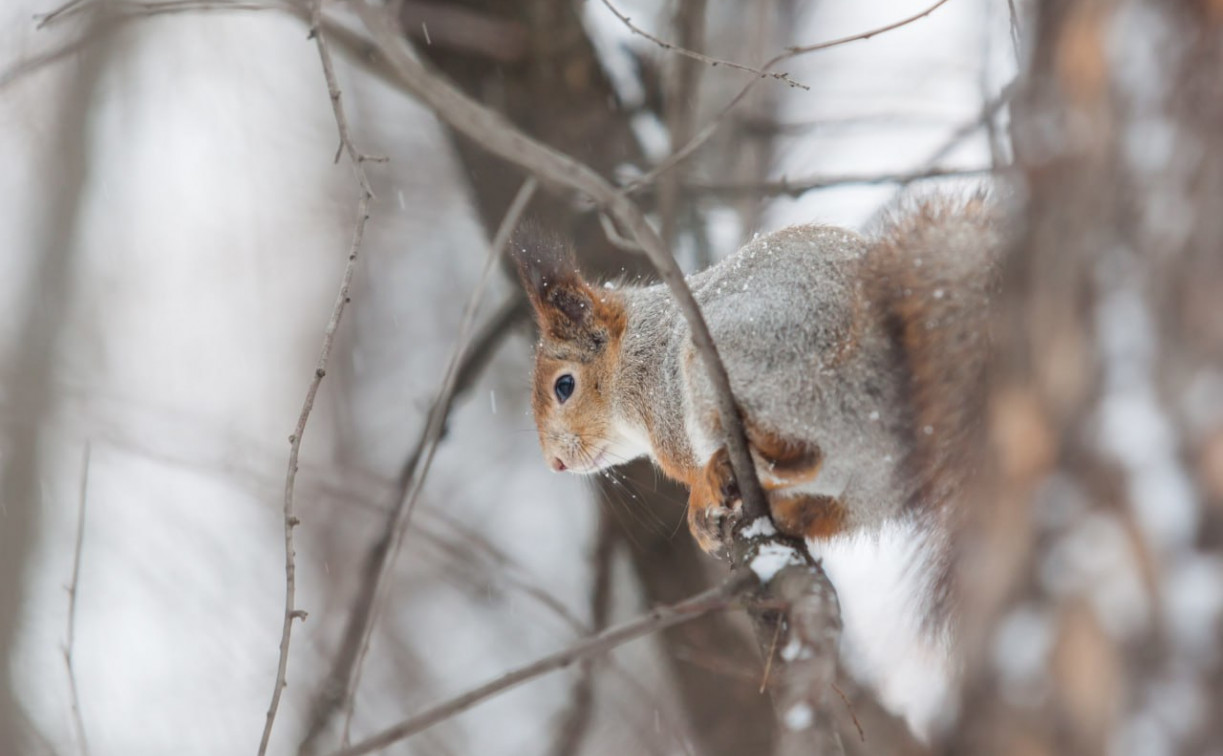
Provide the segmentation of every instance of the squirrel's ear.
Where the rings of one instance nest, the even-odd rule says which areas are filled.
[[[515,264],[540,326],[558,337],[565,338],[586,324],[594,312],[590,286],[581,276],[571,247],[562,240],[545,232],[533,223],[527,222],[519,225],[509,242],[509,253]]]

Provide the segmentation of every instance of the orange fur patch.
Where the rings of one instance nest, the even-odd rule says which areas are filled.
[[[823,454],[817,445],[786,438],[749,423],[748,430],[749,442],[757,457],[757,471],[765,488],[770,490],[794,485],[814,479],[822,468]]]
[[[845,531],[847,527],[847,511],[843,504],[833,497],[818,495],[800,494],[792,496],[770,495],[769,500],[773,519],[780,531],[787,535],[795,537],[823,539],[830,538]]]

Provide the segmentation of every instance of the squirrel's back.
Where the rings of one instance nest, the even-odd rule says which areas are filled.
[[[723,262],[688,279],[724,360],[736,398],[749,422],[771,435],[814,443],[825,452],[819,480],[819,492],[855,499],[849,525],[867,525],[899,513],[935,510],[955,496],[973,467],[984,394],[984,366],[988,348],[987,307],[1003,236],[996,210],[982,197],[960,202],[939,197],[900,210],[881,230],[866,236],[832,226],[796,226],[758,237]],[[690,370],[686,376],[692,407],[710,407],[716,402],[703,370]],[[718,433],[693,442],[699,457],[719,441]],[[687,326],[677,317],[671,321],[679,336],[672,344],[686,343]]]

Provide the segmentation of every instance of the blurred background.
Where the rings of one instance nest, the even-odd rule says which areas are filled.
[[[988,188],[1018,219],[997,321],[990,468],[957,550],[970,576],[955,640],[922,632],[923,547],[904,527],[836,544],[825,557],[846,621],[836,718],[848,753],[1221,753],[1223,748],[1223,306],[1223,6],[1210,0],[400,0],[383,18],[432,70],[535,137],[630,188],[687,272],[705,267],[753,236],[797,222],[821,222],[869,230],[908,196]],[[285,607],[284,498],[289,451],[360,217],[360,185],[341,143],[306,3],[289,0],[9,0],[0,7],[0,594],[0,754],[220,754],[256,752],[274,682]],[[712,586],[725,568],[697,551],[684,524],[684,494],[643,463],[593,481],[550,473],[539,454],[528,399],[533,327],[508,267],[496,265],[464,339],[464,306],[478,286],[491,240],[528,176],[450,129],[412,97],[346,2],[321,7],[345,114],[373,194],[347,303],[303,440],[295,487],[297,622],[269,753],[332,752],[345,729],[358,739],[599,629]],[[763,666],[743,618],[722,613],[655,635],[498,696],[385,751],[406,754],[766,754],[772,750],[775,717],[759,691]],[[525,213],[573,237],[584,269],[605,279],[649,277],[644,256],[618,248],[587,201],[541,186]],[[336,706],[334,681],[372,565],[394,551],[354,697]],[[458,343],[470,340],[428,475],[425,429]],[[788,49],[895,28],[778,62],[788,81],[734,69],[717,60],[758,68]],[[398,551],[387,522],[424,480]]]

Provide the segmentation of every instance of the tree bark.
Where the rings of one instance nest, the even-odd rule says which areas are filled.
[[[1175,722],[1157,708],[1168,682],[1218,702],[1220,629],[1217,615],[1205,649],[1187,642],[1169,591],[1187,571],[1222,558],[1219,468],[1223,463],[1223,406],[1219,389],[1207,390],[1223,360],[1223,214],[1223,85],[1223,11],[1218,3],[1150,0],[1042,0],[1036,4],[1030,75],[1014,107],[1013,141],[1026,186],[1025,226],[1007,262],[996,321],[991,412],[994,475],[965,537],[965,643],[971,654],[959,727],[948,739],[950,752],[1104,754],[1142,734],[1161,738],[1170,752],[1195,753],[1223,740],[1220,720],[1209,715]],[[1121,604],[1108,604],[1109,579],[1132,577],[1142,592]],[[1008,663],[1034,635],[1047,639],[1047,652],[1023,668]],[[1079,560],[1088,555],[1109,560],[1104,574],[1085,572]]]

